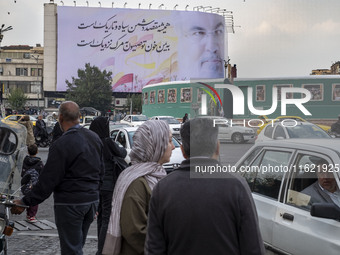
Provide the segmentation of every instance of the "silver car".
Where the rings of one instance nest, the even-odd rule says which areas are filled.
[[[316,140],[310,139],[288,139],[256,143],[238,162],[235,167],[236,171],[245,177],[252,192],[258,213],[260,229],[263,240],[267,248],[280,254],[309,255],[318,255],[322,254],[333,255],[340,255],[340,208],[334,203],[313,203],[315,197],[306,192],[311,185],[321,185],[319,173],[326,166],[332,182],[335,183],[337,192],[339,193],[340,178],[340,139],[320,139]],[[319,171],[320,167],[316,162],[326,162]]]

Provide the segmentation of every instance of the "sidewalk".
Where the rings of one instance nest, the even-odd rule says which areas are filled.
[[[40,230],[34,230],[15,230],[12,235],[8,239],[8,255],[18,255],[22,254],[29,255],[60,255],[60,250],[58,234],[56,229]],[[91,225],[85,245],[83,249],[83,255],[94,255],[97,250],[97,226],[95,219]],[[37,216],[36,216],[38,220],[43,221],[45,220],[54,223],[53,200],[52,196],[39,205]],[[18,221],[22,221],[27,217],[25,212],[20,215],[10,215],[10,220],[15,222]]]

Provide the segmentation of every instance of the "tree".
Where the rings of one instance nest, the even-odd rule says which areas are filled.
[[[22,89],[18,88],[17,88],[10,90],[10,93],[7,98],[8,102],[10,105],[12,109],[18,110],[22,110],[24,107],[28,98],[25,94]]]
[[[130,109],[131,103],[132,101],[132,111],[130,114],[132,114],[132,112],[139,112],[139,113],[142,112],[142,94],[131,94],[133,95],[128,95],[127,98],[126,105],[124,105],[124,109],[126,107],[129,111]]]
[[[78,69],[78,78],[72,77],[72,83],[66,80],[67,88],[68,86],[67,92],[66,99],[76,102],[80,107],[92,107],[98,110],[107,112],[106,111],[111,108],[112,98],[111,84],[112,80],[112,72],[102,71],[96,66],[91,66],[90,63],[85,63],[85,70],[81,69]]]

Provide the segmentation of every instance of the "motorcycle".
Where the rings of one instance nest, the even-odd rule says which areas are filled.
[[[12,200],[20,197],[21,179],[21,175],[23,160],[26,153],[26,128],[22,125],[12,122],[0,122],[0,170],[1,168],[0,177],[0,255],[6,255],[8,246],[7,243],[7,238],[13,233],[14,223],[10,219],[9,208],[13,206]]]
[[[53,136],[52,132],[54,127],[48,126],[43,134],[40,133],[35,136],[35,140],[38,147],[49,147],[51,145]]]

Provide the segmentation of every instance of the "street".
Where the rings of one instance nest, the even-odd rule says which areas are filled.
[[[43,255],[41,254],[55,255],[60,254],[59,241],[57,231],[58,230],[54,229],[53,230],[35,231],[19,231],[15,230],[13,234],[8,239],[8,254],[12,254]],[[220,160],[222,164],[235,164],[254,143],[254,141],[251,141],[245,144],[221,143],[220,152]],[[53,197],[51,196],[39,206],[37,217],[38,220],[47,220],[54,223],[53,201]],[[95,254],[97,246],[96,220],[91,225],[86,243],[83,250],[85,255]],[[48,154],[48,148],[39,148],[39,152],[37,156],[41,157],[45,164]],[[21,215],[11,215],[10,217],[11,221],[24,220],[26,216],[25,212]]]

